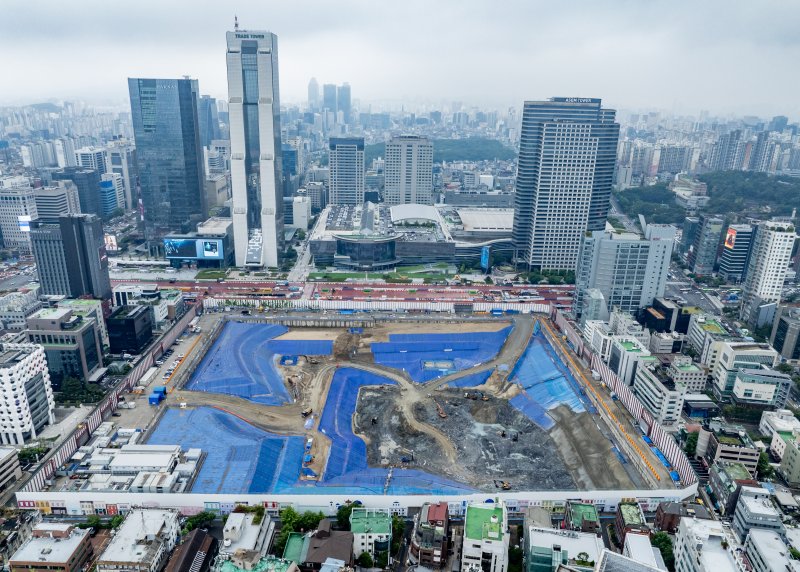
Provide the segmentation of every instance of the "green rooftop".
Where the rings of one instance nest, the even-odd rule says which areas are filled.
[[[283,560],[292,561],[299,565],[302,561],[302,552],[304,544],[304,535],[297,532],[291,532],[287,539],[283,555]]]
[[[631,341],[623,341],[619,344],[626,350],[624,351],[633,352],[639,352],[641,351],[637,344]]]
[[[355,534],[362,534],[366,533],[379,534],[391,534],[391,518],[388,512],[363,508],[355,508],[352,512],[350,518],[351,531]]]
[[[284,559],[280,559],[273,556],[268,556],[260,559],[258,563],[252,568],[247,568],[248,572],[286,572],[293,562]],[[226,560],[216,567],[218,572],[244,572],[245,569],[237,566],[230,560]]]
[[[574,528],[582,528],[583,521],[590,522],[598,522],[599,520],[596,508],[593,504],[574,502],[570,502],[569,506],[571,517],[571,526]]]
[[[619,506],[623,521],[627,525],[640,525],[644,523],[639,505],[632,503],[621,503]]]
[[[687,373],[690,372],[697,372],[701,371],[699,367],[698,367],[693,363],[688,364],[678,365],[674,367],[679,371]]]
[[[500,506],[484,505],[471,505],[467,507],[465,523],[465,536],[472,540],[481,540],[485,539],[496,540],[502,537],[503,532],[502,528],[503,524],[503,508]],[[492,517],[497,517],[494,523]]]
[[[707,319],[701,326],[702,330],[709,333],[723,335],[727,333],[726,331],[718,321],[711,319]]]
[[[745,466],[740,463],[729,463],[724,465],[724,470],[727,475],[733,480],[751,480],[752,476]]]

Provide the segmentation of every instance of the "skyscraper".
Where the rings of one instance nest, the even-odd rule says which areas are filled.
[[[582,237],[576,273],[576,294],[573,307],[576,317],[581,318],[588,290],[595,289],[602,293],[609,313],[616,307],[625,312],[634,314],[640,309],[652,303],[654,298],[664,295],[674,241],[676,233],[674,227],[659,227],[650,225],[645,240],[633,234],[619,234],[596,231],[585,233]],[[660,232],[650,232],[651,228],[658,228]]]
[[[161,252],[163,245],[160,238],[172,231],[187,232],[206,216],[203,188],[203,162],[198,123],[198,81],[189,79],[156,79],[128,78],[141,195],[144,235],[152,252]]]
[[[0,189],[0,240],[5,248],[18,250],[25,253],[30,253],[31,249],[30,238],[30,223],[38,217],[37,207],[34,189],[29,186]]]
[[[104,148],[100,147],[84,147],[75,151],[76,165],[88,169],[93,169],[101,176],[107,172],[106,159],[106,153]]]
[[[315,110],[319,108],[319,100],[320,96],[319,89],[319,85],[316,78],[312,77],[308,85],[308,106],[310,110]]]
[[[337,115],[340,111],[343,116],[343,121],[346,125],[350,121],[351,109],[351,89],[349,83],[345,83],[337,88]]]
[[[202,146],[206,147],[210,146],[213,140],[217,140],[221,138],[217,105],[216,99],[206,95],[202,95],[198,101],[198,118],[200,134],[200,141]]]
[[[80,202],[80,209],[82,213],[95,214],[100,214],[99,188],[100,182],[100,175],[96,170],[79,167],[67,167],[53,172],[50,174],[52,181],[72,181],[77,188]]]
[[[232,210],[236,266],[264,266],[275,267],[279,265],[283,242],[282,168],[277,35],[264,31],[237,30],[227,33],[227,61],[231,144]]]
[[[329,203],[334,204],[345,204],[354,205],[361,204],[364,200],[365,179],[364,156],[364,138],[331,138],[329,142],[329,166],[330,170],[329,187]]]
[[[727,281],[738,282],[746,275],[747,264],[749,257],[754,231],[753,227],[748,224],[740,224],[736,225],[730,225],[727,230],[720,259],[719,272],[722,277]]]
[[[384,172],[385,176],[385,202],[392,205],[412,203],[427,204],[433,204],[432,193],[433,182],[432,171],[433,145],[425,136],[394,136],[386,145],[386,155]]]
[[[758,224],[751,252],[743,288],[740,318],[747,323],[752,323],[757,319],[759,305],[779,301],[796,236],[794,227],[791,223],[771,221]]]
[[[99,299],[111,300],[111,288],[101,220],[95,215],[80,214],[60,216],[57,224],[40,221],[34,221],[31,226],[31,241],[40,281],[42,293],[48,295],[62,295],[74,298],[89,295]]]
[[[513,239],[518,260],[530,268],[575,270],[582,232],[604,230],[609,207],[620,124],[615,122],[615,111],[602,108],[600,99],[558,97],[545,101],[530,101],[524,103],[516,186]]]
[[[709,163],[709,168],[713,171],[742,170],[744,163],[746,145],[742,135],[742,131],[737,129],[721,136],[712,148]]]
[[[705,215],[701,215],[700,220],[700,227],[695,237],[694,243],[688,257],[688,263],[694,273],[700,275],[709,275],[713,273],[722,232],[724,222],[722,218],[715,216]]]
[[[106,160],[109,173],[114,173],[119,174],[122,178],[124,193],[124,209],[131,210],[137,206],[138,198],[136,190],[137,180],[136,147],[126,140],[118,140],[108,144],[106,151]]]
[[[337,97],[337,86],[334,84],[323,84],[323,98],[322,105],[323,109],[332,112],[335,116],[338,110]]]

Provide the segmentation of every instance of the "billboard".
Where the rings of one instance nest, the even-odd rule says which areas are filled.
[[[490,264],[490,246],[484,246],[481,250],[481,254],[480,263],[481,269],[486,272],[489,270]]]
[[[218,239],[190,238],[185,239],[169,238],[164,238],[164,245],[166,258],[171,259],[214,260],[223,260],[224,256],[224,252],[222,240]]]
[[[30,225],[32,217],[28,215],[23,215],[18,217],[19,230],[23,232],[30,232]]]
[[[116,253],[119,249],[116,237],[114,234],[110,234],[106,233],[104,236],[104,241],[105,247],[107,252],[112,253]]]
[[[737,231],[734,229],[728,228],[724,244],[725,248],[732,249],[734,248]]]

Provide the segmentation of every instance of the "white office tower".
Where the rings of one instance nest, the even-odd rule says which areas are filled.
[[[122,175],[117,173],[106,173],[101,176],[101,193],[103,187],[102,182],[108,182],[114,190],[114,196],[116,199],[117,208],[125,208],[126,203],[125,188],[124,181]]]
[[[30,186],[14,188],[0,188],[0,234],[4,248],[11,249],[17,249],[25,253],[31,253],[30,238],[30,222],[38,217],[38,213],[34,191]]]
[[[237,24],[237,30],[227,33],[227,60],[231,157],[232,211],[234,235],[235,259],[237,266],[278,267],[283,241],[283,212],[281,142],[277,36],[269,32],[239,30]]]
[[[358,205],[364,202],[365,179],[364,153],[364,138],[330,138],[329,145],[329,200],[331,204]]]
[[[109,143],[106,148],[106,161],[108,172],[118,174],[122,177],[124,192],[124,203],[120,201],[120,206],[124,206],[125,210],[131,210],[137,207],[136,200],[135,186],[136,178],[136,148],[131,142],[121,139]]]
[[[20,445],[31,439],[36,438],[38,433],[45,425],[54,423],[54,401],[47,364],[43,347],[35,344],[1,344],[0,349],[0,389],[9,398],[0,403],[0,438],[3,444]]]
[[[385,202],[390,205],[407,204],[433,204],[432,194],[433,182],[432,170],[433,162],[433,145],[426,136],[394,136],[386,145],[385,172]]]
[[[758,309],[761,304],[780,301],[781,294],[796,235],[794,226],[790,223],[785,222],[767,221],[759,224],[756,233],[751,252],[744,284],[742,304],[740,318],[747,323],[755,322],[758,315]]]
[[[100,175],[107,173],[106,158],[106,153],[104,148],[100,147],[84,147],[75,151],[75,157],[77,166],[95,170]]]

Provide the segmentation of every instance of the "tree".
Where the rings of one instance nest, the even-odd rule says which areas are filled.
[[[88,516],[86,523],[88,526],[97,529],[101,526],[101,520],[99,516],[95,514]]]
[[[487,285],[489,285],[493,284],[493,281],[491,277],[487,275],[484,281]]]
[[[509,549],[509,559],[508,572],[522,572],[523,556],[523,550],[516,546],[511,546]]]
[[[774,473],[774,468],[770,465],[769,460],[769,456],[765,451],[760,453],[756,469],[757,471],[757,476],[759,480],[764,480],[772,477]]]
[[[397,554],[404,536],[405,528],[405,521],[397,515],[392,515],[392,533],[391,550],[392,554]]]
[[[657,532],[652,536],[651,544],[659,549],[665,564],[670,572],[674,572],[675,568],[673,549],[671,540],[669,536],[666,532]]]
[[[27,447],[19,450],[18,455],[19,460],[21,464],[25,464],[29,463],[34,462],[41,459],[44,454],[48,451],[48,447],[35,446],[37,447]]]
[[[184,528],[187,533],[191,531],[196,528],[199,528],[210,522],[212,522],[216,517],[215,513],[208,511],[204,511],[192,516],[187,519]]]
[[[372,557],[368,552],[363,552],[357,559],[358,565],[365,568],[373,568],[374,564]]]
[[[375,562],[375,566],[381,568],[386,568],[388,565],[389,555],[388,551],[381,551],[376,554]]]
[[[699,432],[693,432],[688,435],[684,446],[684,450],[688,457],[693,457],[696,455],[696,449],[699,436]]]
[[[593,566],[594,562],[590,560],[590,557],[588,553],[584,551],[577,554],[575,558],[576,562],[579,566]]]
[[[121,525],[124,520],[124,516],[118,514],[118,515],[113,516],[110,521],[110,526],[113,530],[117,528]]]
[[[348,503],[340,506],[337,510],[336,518],[338,527],[343,530],[350,530],[350,523],[349,519],[353,509],[359,505],[355,503]]]
[[[279,514],[281,522],[281,530],[288,528],[294,530],[301,517],[300,515],[293,507],[289,506],[282,509]]]
[[[791,365],[787,363],[780,363],[774,368],[778,371],[782,373],[791,374],[794,372],[794,367]]]
[[[316,512],[306,511],[301,516],[297,524],[298,529],[305,532],[317,529],[319,522],[325,518],[323,512]]]

